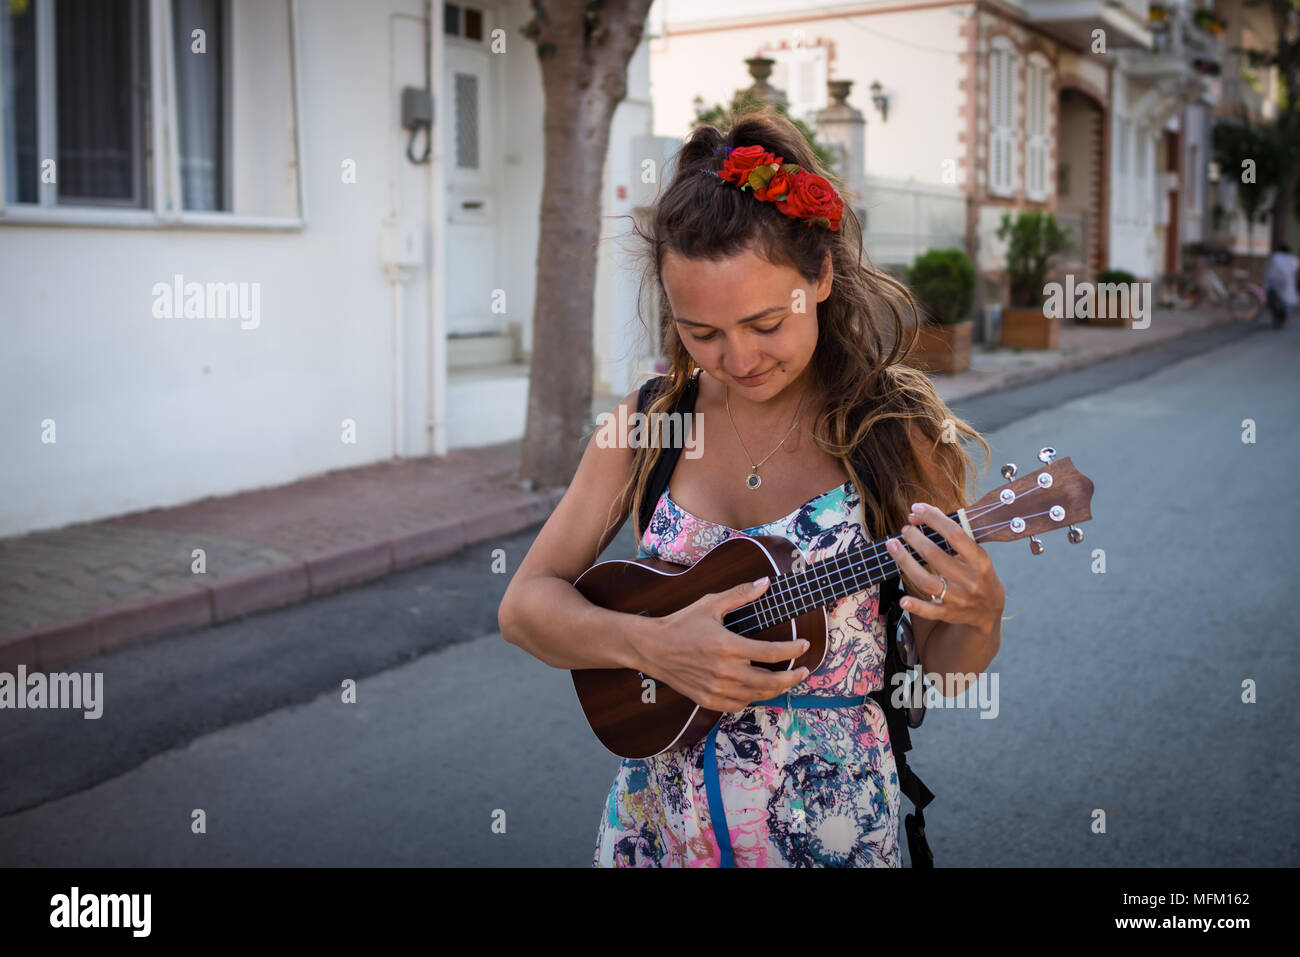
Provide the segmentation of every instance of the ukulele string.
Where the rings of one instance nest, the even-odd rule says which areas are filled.
[[[851,559],[842,555],[810,567],[806,571],[793,573],[777,578],[767,593],[759,601],[768,598],[783,600],[794,594],[812,594],[806,590],[811,581],[803,576],[811,575],[821,577],[828,572],[839,572],[845,567],[851,568],[859,562],[877,561],[881,568],[888,562],[882,559],[892,560],[885,545],[881,543],[873,543],[870,551],[866,551]],[[967,513],[968,518],[978,519],[1007,503],[998,502]],[[942,534],[932,528],[922,532],[929,540],[942,545]],[[981,532],[998,526],[972,527],[972,532]],[[823,590],[833,583],[829,583],[816,590]],[[847,566],[841,566],[844,561],[850,562]]]
[[[849,569],[861,563],[864,570],[850,574],[847,583],[841,575],[838,583],[827,579],[825,584],[814,590],[800,590],[794,587],[782,590],[780,595],[783,599],[781,604],[792,605],[788,597],[824,598],[829,600],[832,596],[820,594],[837,584],[849,584],[855,589],[862,583],[859,579],[866,573],[868,587],[872,572],[886,571],[881,580],[892,577],[897,570],[897,565],[893,558],[886,553],[882,562],[879,551],[874,551],[850,562]],[[760,610],[740,618],[730,624],[739,625],[747,625],[751,620],[760,619],[756,629],[747,629],[738,633],[747,634],[752,630],[761,630],[768,626],[762,624]],[[845,559],[841,558],[815,567],[818,572],[829,571],[839,572],[843,569],[837,564]],[[981,532],[1007,525],[1010,520],[972,529]],[[808,608],[797,613],[801,614],[818,606],[818,602],[813,602]],[[1045,511],[1021,517],[1032,518],[1049,513]],[[780,610],[780,603],[769,610]],[[757,602],[749,604],[752,609],[757,607]],[[935,541],[928,533],[924,533],[931,541]],[[869,561],[873,561],[870,568],[866,567]],[[894,569],[888,568],[892,564]]]
[[[812,589],[792,587],[784,590],[777,596],[780,600],[760,609],[757,602],[749,604],[754,611],[727,624],[741,627],[738,633],[743,635],[772,626],[763,622],[763,614],[775,611],[795,611],[786,620],[825,604],[837,597],[827,593],[837,585],[847,586],[847,594],[866,589],[873,583],[873,573],[881,573],[877,580],[884,581],[900,573],[894,558],[873,553],[856,560],[847,566],[833,565],[818,569],[823,575],[824,584]],[[838,581],[824,576],[825,571],[837,573]],[[847,569],[851,570],[847,576],[839,573]],[[979,531],[998,526],[980,527]],[[802,602],[806,602],[808,607],[802,607]],[[750,622],[758,622],[751,628]]]
[[[851,585],[855,589],[864,573],[869,580],[874,572],[887,572],[880,580],[892,577],[897,568],[897,563],[882,544],[854,558],[840,556],[812,567],[808,571],[785,577],[791,580],[789,584],[764,595],[758,602],[773,595],[772,610],[779,610],[781,605],[793,605],[792,598],[831,599],[826,593],[836,585]],[[759,621],[758,627],[738,632],[745,635],[752,630],[762,630],[765,626],[761,622],[762,611],[754,601],[748,605],[756,610],[738,619],[730,624],[748,626],[751,621]],[[824,579],[824,583],[811,591],[806,588],[812,581],[794,581],[798,576],[811,574]],[[996,502],[979,511],[968,513],[968,517],[978,518],[1010,503]],[[972,527],[972,532],[983,532],[1009,525],[1012,518],[984,526]],[[942,533],[931,529],[923,532],[927,539],[943,546]],[[1033,518],[1049,513],[1044,511],[1020,517]],[[826,576],[834,572],[839,578],[835,582]],[[841,572],[850,571],[847,581]],[[819,607],[815,601],[808,609]]]

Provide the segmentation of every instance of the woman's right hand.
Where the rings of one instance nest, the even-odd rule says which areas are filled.
[[[641,619],[649,626],[635,645],[644,665],[639,671],[661,681],[706,709],[722,712],[740,711],[751,703],[779,695],[803,681],[809,673],[807,668],[775,672],[752,665],[750,661],[777,662],[794,660],[808,648],[805,640],[769,641],[744,637],[726,629],[721,622],[728,611],[760,598],[771,582],[765,578],[761,584],[744,583],[722,592],[704,595],[689,605],[663,617]]]

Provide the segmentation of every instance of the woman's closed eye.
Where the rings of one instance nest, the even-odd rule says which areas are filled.
[[[758,332],[765,334],[771,334],[777,331],[783,324],[784,320],[771,327],[766,328],[752,327]],[[692,335],[693,340],[699,342],[709,341],[717,337],[716,331],[706,336],[696,336]]]

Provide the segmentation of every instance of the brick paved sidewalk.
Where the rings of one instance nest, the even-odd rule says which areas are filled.
[[[199,627],[330,592],[453,553],[473,543],[516,531],[545,520],[564,491],[528,492],[515,483],[521,443],[515,441],[451,454],[334,471],[290,484],[0,540],[0,670],[12,671],[19,663],[42,669],[135,641]],[[205,575],[193,573],[194,549],[204,549]]]
[[[0,540],[0,671],[45,669],[118,646],[318,596],[453,553],[469,545],[538,524],[551,512],[564,491],[529,492],[516,485],[520,443],[516,441],[483,448],[458,450],[444,457],[389,462],[332,472],[286,485]],[[1156,312],[1146,331],[1063,324],[1059,349],[1043,351],[985,350],[976,345],[969,371],[936,377],[936,388],[948,403],[1147,347],[1227,320],[1222,314]],[[194,549],[203,549],[206,569],[202,576],[193,572]],[[611,408],[616,398],[600,395],[592,405],[596,413]]]

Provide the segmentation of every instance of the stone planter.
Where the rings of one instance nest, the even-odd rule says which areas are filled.
[[[1001,315],[1001,346],[1005,348],[1046,349],[1058,348],[1060,324],[1060,317],[1046,317],[1042,306],[1033,308],[1013,307],[1004,308]]]
[[[910,365],[927,372],[954,373],[968,369],[970,365],[974,320],[968,319],[961,322],[947,325],[927,322],[920,326],[918,340],[909,358]]]

